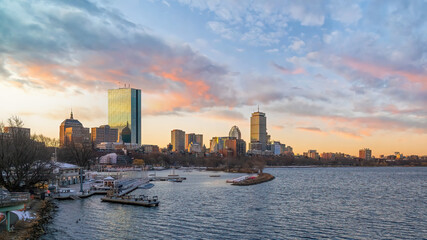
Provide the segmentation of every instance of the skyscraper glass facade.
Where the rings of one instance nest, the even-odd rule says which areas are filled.
[[[111,128],[117,128],[119,133],[119,139],[120,141],[122,129],[126,127],[128,122],[131,133],[131,143],[141,144],[141,89],[125,88],[121,88],[119,89],[112,89],[108,90],[108,123]]]

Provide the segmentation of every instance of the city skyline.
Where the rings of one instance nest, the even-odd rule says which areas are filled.
[[[408,155],[426,155],[427,130],[426,25],[423,16],[427,4],[422,1],[369,2],[356,0],[351,4],[329,1],[306,4],[302,2],[230,2],[144,1],[121,3],[83,2],[26,2],[14,1],[4,3],[0,13],[0,90],[0,121],[6,122],[13,115],[19,115],[31,132],[58,138],[58,126],[69,114],[69,109],[73,107],[75,117],[87,128],[108,124],[108,104],[107,90],[121,87],[125,84],[142,90],[142,144],[156,144],[163,147],[169,143],[171,129],[178,129],[203,134],[205,139],[226,135],[232,126],[238,126],[245,141],[250,143],[250,115],[257,107],[268,116],[267,130],[272,139],[293,147],[295,152],[300,154],[312,148],[320,152],[343,152],[357,156],[360,149],[369,148],[374,156],[388,155],[398,151]]]

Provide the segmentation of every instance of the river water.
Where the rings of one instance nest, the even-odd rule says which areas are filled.
[[[194,171],[190,172],[176,171],[180,176],[184,176],[188,179],[182,183],[162,182],[154,182],[155,187],[148,190],[137,189],[133,194],[158,195],[161,202],[158,208],[149,208],[100,202],[101,195],[81,200],[69,200],[57,202],[58,208],[42,239],[274,239],[326,238],[343,239],[427,239],[427,168],[380,167],[366,168],[288,168],[264,169],[276,177],[274,181],[252,186],[231,186],[224,181],[244,174],[218,173]],[[163,171],[156,174],[166,176],[170,171]],[[219,178],[208,177],[212,174],[221,174]]]

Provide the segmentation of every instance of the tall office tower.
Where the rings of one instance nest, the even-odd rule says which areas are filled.
[[[371,160],[372,152],[370,149],[366,148],[362,149],[360,149],[359,152],[359,157],[366,160]]]
[[[118,129],[119,136],[118,137],[118,141],[123,141],[121,134],[123,129],[128,125],[128,126],[131,131],[131,143],[142,145],[141,144],[141,89],[125,88],[120,88],[118,89],[112,89],[108,90],[108,123],[110,127]]]
[[[265,113],[259,112],[260,111],[252,113],[251,121],[250,136],[251,136],[250,141],[250,149],[253,150],[259,150],[263,151],[266,150],[267,139],[266,124],[266,120]]]
[[[184,151],[185,149],[185,132],[181,130],[177,129],[175,129],[171,131],[171,143],[173,146],[172,151]]]

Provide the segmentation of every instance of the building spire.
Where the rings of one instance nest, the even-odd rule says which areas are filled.
[[[259,104],[258,106],[258,113],[259,111]]]
[[[71,107],[71,110],[70,119],[73,119],[73,112]]]

